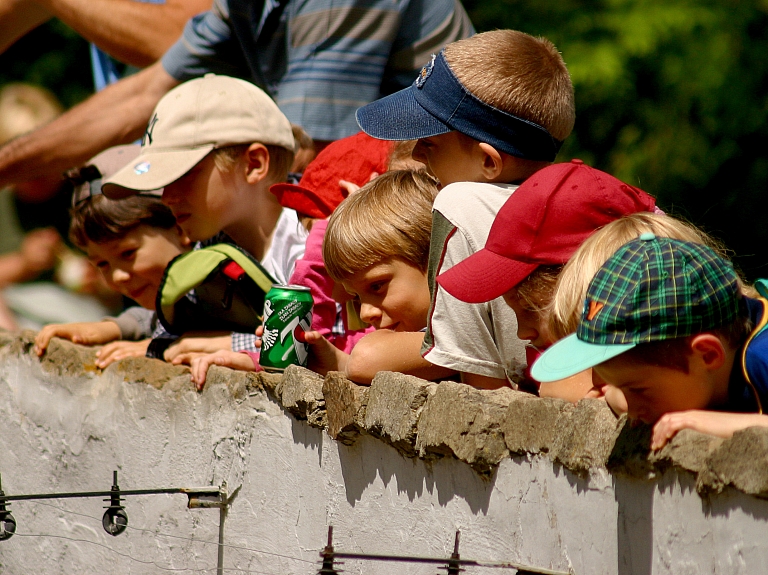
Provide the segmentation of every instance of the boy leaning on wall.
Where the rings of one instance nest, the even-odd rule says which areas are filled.
[[[295,141],[291,124],[269,96],[250,82],[226,76],[209,74],[184,82],[166,94],[157,105],[146,130],[139,157],[103,183],[103,193],[110,198],[117,199],[153,189],[164,188],[162,200],[172,211],[179,226],[193,242],[211,242],[231,240],[259,261],[278,283],[287,283],[297,259],[303,255],[308,231],[300,225],[296,211],[283,208],[269,189],[272,184],[285,182],[294,157]],[[160,345],[158,353],[170,362],[180,354],[192,352],[210,353],[220,349],[256,351],[254,334],[232,334],[207,337],[187,337],[176,340],[163,353]]]
[[[590,282],[577,332],[555,343],[532,366],[532,376],[540,381],[553,381],[592,368],[602,382],[621,391],[626,399],[629,417],[653,425],[652,448],[659,449],[680,430],[686,428],[722,437],[730,437],[735,431],[754,426],[768,427],[768,418],[762,413],[768,399],[768,332],[763,330],[768,320],[768,299],[744,297],[739,279],[730,262],[703,245],[645,233],[621,247],[600,269]]]
[[[461,372],[463,381],[477,387],[496,388],[520,379],[525,362],[524,344],[516,337],[515,313],[499,298],[478,306],[458,301],[435,284],[435,277],[484,246],[493,221],[499,209],[525,179],[553,162],[563,140],[571,133],[575,119],[573,87],[561,55],[550,41],[512,30],[499,30],[480,34],[448,45],[425,66],[411,87],[358,109],[357,118],[362,129],[376,138],[395,140],[418,139],[412,157],[423,163],[443,187],[435,200],[428,276],[431,292],[431,305],[426,335],[411,353],[421,355],[432,364]]]

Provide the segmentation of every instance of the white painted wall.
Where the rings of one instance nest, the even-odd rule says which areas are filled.
[[[461,557],[489,561],[509,561],[585,575],[628,574],[762,573],[768,569],[768,503],[732,490],[704,502],[696,493],[690,476],[668,472],[657,482],[613,477],[602,469],[582,479],[541,457],[506,459],[490,480],[483,479],[462,462],[446,458],[433,463],[404,458],[393,448],[367,435],[350,447],[335,442],[325,433],[293,418],[261,391],[236,401],[224,385],[214,385],[198,395],[181,377],[160,391],[145,384],[125,382],[116,369],[97,376],[59,377],[43,372],[37,360],[8,352],[0,361],[0,471],[5,494],[109,490],[115,468],[123,490],[214,485],[226,481],[230,491],[239,489],[225,522],[225,573],[250,573],[315,575],[329,525],[333,525],[336,551],[447,557],[453,550],[454,531],[461,530]],[[217,573],[218,510],[188,510],[185,495],[130,496],[125,503],[130,527],[124,534],[112,538],[101,529],[102,500],[86,499],[12,502],[11,509],[18,523],[17,536],[0,543],[0,574],[119,574]],[[347,561],[344,573],[373,575],[399,573],[434,575],[438,567]],[[511,570],[467,567],[466,574],[515,573]]]

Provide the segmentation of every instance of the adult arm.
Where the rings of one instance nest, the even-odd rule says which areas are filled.
[[[17,0],[0,0],[0,26],[5,37],[6,20],[15,39],[51,17],[57,17],[85,38],[118,60],[139,67],[145,67],[158,60],[180,35],[187,20],[196,14],[210,9],[212,0],[168,0],[160,4],[128,0]],[[0,47],[6,48],[11,44],[4,37]],[[7,8],[8,16],[3,13],[3,3]]]
[[[395,332],[388,330],[378,330],[368,334],[359,341],[351,351],[346,368],[347,375],[350,380],[369,385],[378,371],[393,371],[415,376],[428,380],[434,380],[448,377],[456,373],[454,370],[432,364],[421,357],[421,347],[423,340],[424,332]]]
[[[163,95],[179,83],[163,69],[159,62],[133,75],[125,78],[109,86],[66,112],[53,121],[27,134],[10,141],[0,149],[0,185],[20,182],[47,175],[61,174],[68,169],[82,164],[102,150],[115,145],[128,143],[142,136],[146,125],[154,108]]]
[[[20,38],[33,29],[50,19],[52,15],[46,8],[39,4],[30,0],[0,0],[0,54],[6,50]]]

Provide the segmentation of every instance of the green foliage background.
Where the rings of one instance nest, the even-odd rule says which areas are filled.
[[[577,121],[573,135],[568,139],[558,159],[563,162],[575,156],[655,195],[663,209],[692,221],[722,239],[734,252],[735,260],[749,278],[768,276],[768,226],[762,224],[768,205],[768,159],[763,148],[768,129],[768,0],[614,0],[541,2],[530,0],[463,0],[478,31],[510,27],[549,38],[559,47],[571,72],[576,91]],[[60,23],[52,22],[26,37],[0,57],[0,84],[20,79],[48,86],[68,106],[86,97],[92,89],[86,43]]]

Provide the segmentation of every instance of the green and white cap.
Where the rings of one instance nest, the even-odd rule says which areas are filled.
[[[639,344],[693,335],[727,325],[746,313],[737,275],[729,261],[720,257],[710,248],[701,244],[657,237],[649,232],[622,246],[601,268],[590,282],[577,332],[554,344],[540,356],[531,369],[531,377],[540,382],[555,381],[578,373],[623,353]]]
[[[103,186],[103,193],[111,198],[117,199],[143,191],[161,188],[175,181],[188,172],[212,150],[229,145],[257,143],[280,146],[294,152],[295,144],[290,122],[266,93],[247,81],[222,75],[206,74],[205,76],[184,82],[167,93],[157,104],[142,139],[141,151],[138,157],[106,181]]]

